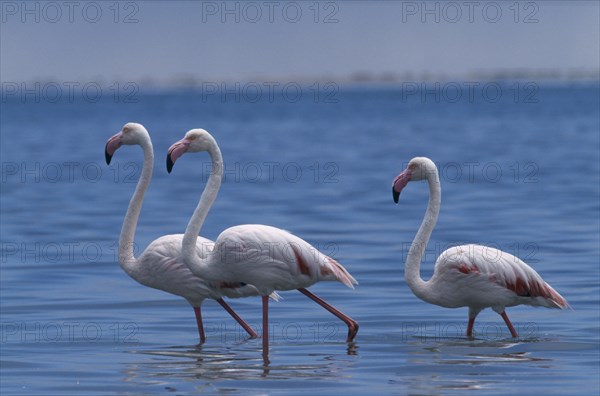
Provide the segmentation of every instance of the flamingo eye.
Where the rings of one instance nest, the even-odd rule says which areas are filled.
[[[128,127],[124,127],[123,129],[123,133],[129,133],[131,129]]]
[[[187,140],[192,141],[196,139],[197,137],[196,135],[192,135],[188,137],[186,137]]]
[[[411,171],[416,170],[414,169],[418,166],[414,163],[410,163],[408,166],[408,169]]]

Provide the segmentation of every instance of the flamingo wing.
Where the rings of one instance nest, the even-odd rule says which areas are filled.
[[[139,257],[138,264],[134,270],[138,272],[136,279],[144,285],[184,297],[193,304],[199,305],[204,298],[221,298],[219,293],[213,285],[194,275],[184,263],[181,254],[182,233],[163,236],[153,241]],[[199,238],[197,244],[198,255],[206,246],[213,246],[213,242],[204,238]]]
[[[254,286],[238,283],[231,283],[216,281],[211,282],[193,274],[185,264],[181,252],[183,234],[172,234],[163,236],[153,241],[145,250],[139,258],[138,279],[144,285],[184,297],[193,305],[197,306],[206,298],[218,299],[222,297],[236,298],[260,295],[258,290]],[[214,242],[200,236],[196,243],[196,254],[203,259],[207,258],[214,246]],[[278,300],[279,296],[274,292],[271,298]]]
[[[569,307],[567,301],[547,283],[540,276],[535,270],[518,258],[506,252],[490,247],[473,244],[469,245],[463,245],[451,248],[442,253],[436,264],[435,272],[445,273],[452,272],[453,276],[461,278],[470,277],[479,281],[486,280],[511,292],[514,297],[528,299],[527,304],[562,309]]]
[[[324,254],[302,239],[284,230],[264,225],[242,225],[229,228],[221,233],[217,239],[211,260],[219,260],[223,279],[239,281],[256,286],[263,293],[270,292],[274,290],[289,290],[307,287],[318,281],[338,281],[352,288],[357,282],[340,263]]]

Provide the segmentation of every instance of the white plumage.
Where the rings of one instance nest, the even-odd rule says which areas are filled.
[[[208,258],[208,266],[218,270],[216,278],[231,281],[241,280],[257,287],[263,296],[277,290],[282,291],[308,287],[319,281],[338,281],[353,289],[357,282],[338,262],[322,253],[304,240],[284,230],[270,226],[250,224],[232,227],[222,232],[218,237],[215,243],[215,248]]]
[[[246,323],[223,301],[222,296],[235,297],[258,296],[258,289],[248,285],[223,285],[219,282],[209,282],[193,274],[184,263],[181,250],[183,234],[166,235],[153,241],[138,258],[134,257],[133,249],[135,232],[145,193],[151,180],[154,160],[152,143],[147,131],[141,124],[129,123],[107,141],[105,148],[105,157],[108,164],[117,149],[122,145],[141,145],[144,156],[143,169],[125,216],[119,240],[118,256],[120,264],[124,271],[141,284],[183,297],[194,307],[200,339],[204,343],[205,338],[200,307],[203,301],[208,298],[216,300],[253,338],[257,336],[253,329]],[[211,241],[201,237],[196,242],[195,251],[199,258],[205,258],[207,253],[215,244]]]
[[[167,169],[170,173],[176,160],[186,152],[208,152],[211,158],[211,175],[187,227],[182,244],[182,254],[184,261],[193,273],[207,280],[244,283],[254,285],[262,295],[263,309],[263,358],[268,362],[268,294],[276,290],[288,290],[297,289],[346,323],[348,330],[347,341],[352,341],[358,330],[358,323],[310,292],[305,288],[319,281],[339,281],[352,289],[356,281],[342,266],[333,259],[323,254],[302,239],[286,231],[274,227],[262,225],[243,225],[229,228],[221,233],[215,243],[215,247],[205,259],[197,254],[195,249],[201,228],[220,188],[223,170],[223,162],[220,150],[216,141],[208,132],[202,129],[194,129],[187,132],[184,137],[169,148],[167,156]]]
[[[427,180],[430,192],[428,207],[423,221],[409,251],[405,266],[405,280],[415,295],[427,302],[449,308],[469,307],[469,321],[466,335],[471,336],[475,318],[481,310],[490,307],[502,316],[513,337],[517,337],[517,333],[505,312],[505,308],[523,304],[534,306],[565,309],[569,306],[565,299],[540,277],[538,273],[520,259],[506,252],[490,247],[472,244],[453,247],[443,252],[437,260],[432,277],[427,281],[423,281],[420,276],[420,263],[425,249],[438,218],[441,201],[441,190],[437,168],[429,158],[417,157],[411,160],[406,169],[394,179],[392,190],[395,203],[408,182],[418,180]]]

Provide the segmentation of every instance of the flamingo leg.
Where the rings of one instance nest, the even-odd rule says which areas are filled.
[[[215,300],[225,309],[250,336],[250,338],[257,338],[258,336],[254,330],[221,298]]]
[[[508,317],[505,311],[504,311],[500,314],[501,316],[505,322],[513,338],[517,338],[518,336],[517,332],[516,331]]]
[[[481,309],[477,308],[469,307],[468,317],[469,319],[466,332],[466,336],[468,337],[472,337],[474,324],[475,320]]]
[[[269,362],[268,358],[269,350],[269,343],[268,320],[268,304],[269,296],[262,296],[263,320],[262,338],[263,352],[263,360],[266,366]]]
[[[472,333],[474,325],[475,319],[475,317],[469,317],[468,326],[467,325],[466,336],[468,337],[472,337]]]
[[[200,340],[200,343],[205,343],[206,339],[204,330],[201,312],[201,308],[199,307],[193,307],[194,309],[196,319],[197,323]]]
[[[348,327],[348,334],[346,342],[352,342],[356,335],[358,331],[359,327],[358,323],[354,320],[326,302],[319,297],[310,292],[304,288],[299,288],[298,291],[299,291],[317,303],[344,322]]]

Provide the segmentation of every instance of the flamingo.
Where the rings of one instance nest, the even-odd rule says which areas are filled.
[[[254,285],[262,296],[263,332],[262,336],[264,361],[268,363],[268,294],[276,290],[283,291],[296,289],[344,322],[348,326],[347,342],[352,342],[358,331],[358,323],[354,320],[309,291],[308,287],[319,281],[338,281],[353,289],[357,282],[341,264],[322,253],[302,239],[284,230],[270,226],[254,224],[234,226],[225,230],[219,235],[211,252],[207,255],[199,255],[194,248],[201,228],[209,210],[215,199],[221,184],[223,165],[221,153],[217,143],[210,133],[202,129],[192,129],[185,134],[184,138],[174,144],[168,149],[167,160],[167,169],[170,174],[176,160],[186,152],[208,152],[211,159],[211,174],[192,217],[189,222],[182,243],[182,253],[184,261],[193,273],[206,279],[245,283]]]
[[[246,331],[253,338],[257,337],[256,332],[223,300],[222,296],[235,298],[258,295],[258,290],[252,286],[218,282],[208,282],[193,274],[184,263],[181,253],[182,234],[165,235],[151,242],[138,258],[134,257],[133,249],[135,232],[145,193],[151,180],[154,160],[152,143],[148,132],[140,123],[126,123],[121,130],[107,141],[105,148],[105,159],[109,165],[116,150],[122,145],[139,145],[143,148],[144,159],[142,172],[126,213],[119,240],[118,255],[121,268],[131,277],[143,285],[183,297],[191,304],[194,310],[201,344],[206,341],[201,312],[201,304],[207,298],[216,300]],[[191,248],[199,255],[203,254],[205,246],[211,246],[215,243],[205,238],[199,238],[196,246]]]
[[[421,299],[429,303],[449,308],[465,307],[469,308],[466,336],[471,337],[476,316],[484,309],[490,307],[501,316],[513,337],[517,338],[518,334],[505,312],[505,308],[523,304],[533,306],[564,309],[569,307],[567,301],[547,283],[541,277],[536,271],[518,258],[506,252],[486,246],[471,244],[452,247],[443,252],[436,261],[434,273],[427,282],[420,278],[420,263],[429,239],[437,221],[441,202],[441,189],[437,167],[431,160],[425,157],[416,157],[411,160],[406,169],[395,178],[392,186],[393,198],[396,204],[403,188],[411,181],[427,180],[430,193],[428,205],[424,219],[409,250],[405,265],[404,275],[407,283],[414,294]]]

